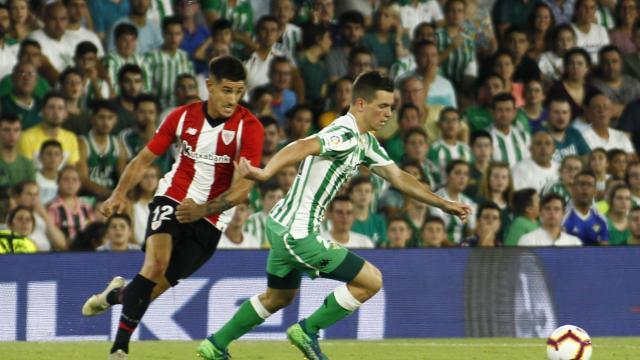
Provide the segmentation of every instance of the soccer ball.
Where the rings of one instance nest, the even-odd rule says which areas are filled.
[[[590,337],[584,330],[579,327],[571,325],[565,325],[554,330],[547,340],[547,356],[549,360],[589,360],[592,354],[592,346]]]

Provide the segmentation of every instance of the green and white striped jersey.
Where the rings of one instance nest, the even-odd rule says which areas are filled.
[[[247,232],[260,241],[261,248],[266,248],[270,247],[265,231],[266,227],[266,223],[268,216],[265,212],[260,211],[250,215],[244,225],[243,230],[246,234]]]
[[[110,52],[103,60],[103,64],[107,71],[111,83],[117,96],[120,95],[120,90],[118,82],[118,73],[123,66],[127,64],[137,64],[143,71],[144,91],[147,92],[151,90],[151,85],[149,73],[145,63],[145,59],[141,56],[136,54],[129,58],[125,58],[121,56],[116,52]]]
[[[492,125],[489,130],[493,140],[493,161],[505,162],[512,166],[516,164],[519,161],[530,157],[529,147],[530,143],[530,135],[517,127],[510,127],[510,131],[506,135],[494,127]]]
[[[560,181],[554,180],[556,181],[548,181],[544,186],[541,191],[541,196],[545,196],[552,193],[557,194],[563,197],[565,201],[565,205],[569,203],[571,199],[571,195],[567,188]]]
[[[182,74],[187,73],[194,75],[193,65],[189,58],[188,54],[184,51],[179,49],[172,55],[160,49],[149,52],[145,56],[145,60],[151,81],[152,87],[152,92],[155,93],[164,109],[175,103],[174,91],[175,83],[178,76]]]
[[[476,59],[476,45],[473,39],[465,33],[461,31],[460,35],[464,38],[463,44],[451,52],[447,58],[440,63],[440,68],[446,78],[455,83],[459,84],[465,75],[476,77],[478,74],[478,67]],[[441,52],[450,47],[453,40],[445,28],[440,28],[435,33],[436,42],[438,45],[438,50]]]
[[[465,195],[461,193],[458,199],[451,199],[445,188],[440,188],[435,194],[446,200],[455,201],[468,205],[472,208],[472,212],[468,217],[467,223],[463,223],[458,217],[451,215],[436,207],[430,207],[430,212],[431,216],[439,217],[443,219],[445,223],[445,230],[449,240],[459,245],[463,239],[467,236],[467,229],[473,230],[476,225],[476,214],[477,206],[475,202]]]
[[[470,148],[467,144],[458,141],[455,145],[449,145],[444,140],[440,139],[431,144],[427,157],[432,163],[436,165],[440,174],[442,179],[446,178],[446,166],[450,161],[460,159],[471,163],[472,155]],[[443,185],[442,183],[437,185]]]
[[[326,207],[346,182],[357,173],[361,164],[369,167],[384,166],[395,163],[389,158],[386,152],[371,133],[360,134],[355,117],[349,113],[338,118],[328,126],[316,134],[321,144],[321,149],[319,155],[315,156],[310,155],[301,163],[298,174],[291,188],[283,200],[277,203],[270,213],[270,217],[283,226],[289,228],[289,233],[296,239],[303,238],[312,233],[317,233],[325,214]]]

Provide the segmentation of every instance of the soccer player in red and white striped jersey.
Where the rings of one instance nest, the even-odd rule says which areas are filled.
[[[234,176],[235,162],[244,156],[255,166],[259,166],[262,154],[264,131],[262,124],[250,111],[238,104],[246,88],[246,71],[241,62],[230,55],[213,59],[210,63],[210,77],[207,81],[209,96],[207,101],[194,103],[176,108],[160,126],[151,140],[126,168],[115,190],[103,205],[102,212],[107,216],[124,211],[127,204],[126,193],[140,181],[145,169],[159,156],[163,155],[174,142],[179,142],[180,153],[171,170],[161,180],[150,208],[145,245],[145,261],[139,274],[125,287],[122,277],[116,277],[101,294],[94,295],[83,305],[83,315],[92,316],[103,312],[112,305],[122,303],[123,310],[110,359],[126,359],[130,337],[152,300],[182,279],[191,275],[213,255],[221,235],[233,214],[233,207],[246,200],[254,182]]]

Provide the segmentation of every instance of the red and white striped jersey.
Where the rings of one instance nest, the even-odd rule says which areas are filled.
[[[234,162],[244,156],[255,166],[260,166],[263,147],[264,131],[262,124],[248,109],[238,105],[232,116],[224,120],[212,118],[206,114],[207,102],[198,102],[180,107],[173,111],[160,126],[147,146],[150,151],[157,155],[162,155],[177,140],[179,144],[179,155],[171,170],[160,181],[155,196],[164,196],[180,203],[188,197],[200,205],[214,199],[230,187],[234,171]],[[233,208],[222,213],[209,216],[205,218],[218,229],[224,231],[233,214]]]

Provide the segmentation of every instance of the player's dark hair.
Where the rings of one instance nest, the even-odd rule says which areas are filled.
[[[368,71],[359,75],[356,79],[353,86],[352,103],[359,98],[363,99],[367,102],[371,102],[375,97],[376,91],[384,91],[393,93],[394,89],[393,83],[391,79],[383,75],[377,71]]]
[[[259,121],[262,123],[263,127],[264,128],[265,128],[271,125],[275,125],[278,129],[280,127],[278,121],[274,117],[267,115],[259,117]]]
[[[418,134],[421,136],[428,142],[428,135],[425,130],[421,127],[414,127],[409,129],[408,129],[404,135],[403,136],[403,144],[406,144],[410,137],[411,137],[416,134]]]
[[[480,203],[480,204],[477,209],[476,214],[476,220],[479,220],[485,210],[495,210],[501,213],[501,209],[500,208],[495,202],[491,201],[487,201]]]
[[[134,109],[137,109],[142,103],[149,102],[153,103],[156,108],[156,110],[160,110],[160,105],[156,96],[146,93],[140,93],[134,100]]]
[[[82,71],[80,69],[73,67],[67,67],[59,76],[58,80],[60,84],[63,84],[67,79],[70,75],[76,75],[83,79],[84,79],[84,75]]]
[[[550,193],[546,195],[541,198],[540,202],[540,206],[541,208],[552,201],[557,200],[561,202],[562,207],[563,211],[566,207],[566,202],[563,196],[560,195],[556,193]]]
[[[138,31],[137,28],[133,25],[129,23],[121,23],[115,27],[114,34],[114,38],[116,41],[119,39],[123,36],[128,35],[132,35],[136,37],[137,39],[138,35]]]
[[[460,159],[456,159],[449,162],[448,161],[446,168],[445,167],[445,172],[447,176],[451,175],[451,174],[457,166],[462,165],[466,166],[469,168],[470,166],[468,162],[464,160]]]
[[[135,64],[125,64],[118,72],[118,83],[124,82],[124,78],[126,74],[130,73],[139,75],[144,78],[144,74],[142,68],[139,66]]]
[[[0,114],[0,124],[5,123],[14,123],[18,122],[21,123],[21,121],[17,114],[13,113],[4,113]]]
[[[75,53],[74,54],[75,58],[79,58],[83,56],[88,53],[92,53],[97,54],[98,52],[96,45],[89,41],[83,41],[78,44],[75,49]]]
[[[530,188],[526,188],[517,191],[513,193],[512,200],[512,205],[515,215],[518,216],[523,215],[528,207],[530,207],[533,203],[533,198],[537,193],[536,189]]]
[[[113,220],[120,219],[125,221],[129,227],[130,228],[132,227],[132,223],[131,219],[129,215],[125,213],[115,213],[108,218],[105,224],[105,229],[109,227]]]
[[[437,223],[443,226],[443,228],[447,228],[446,227],[444,220],[441,217],[437,216],[427,216],[421,230],[425,230],[423,229],[427,227],[425,226],[430,223]]]
[[[180,17],[176,16],[168,16],[168,17],[163,18],[161,30],[162,28],[162,33],[165,33],[170,26],[175,25],[179,26],[182,30],[182,21]]]
[[[472,133],[470,139],[470,145],[473,146],[478,139],[484,138],[489,139],[490,142],[493,143],[493,141],[492,137],[490,133],[484,130],[477,130]]]
[[[52,99],[57,98],[61,99],[64,102],[66,102],[66,99],[62,93],[58,91],[54,90],[52,90],[46,94],[42,101],[43,107]]]
[[[210,27],[210,32],[212,36],[227,29],[232,29],[232,23],[228,20],[224,18],[220,18],[212,23]]]
[[[117,114],[117,110],[113,104],[113,103],[107,100],[103,99],[96,99],[91,102],[90,106],[91,106],[92,115],[96,115],[101,110],[106,110],[114,114]]]
[[[231,56],[220,56],[211,60],[209,64],[209,72],[217,81],[221,81],[224,79],[234,82],[242,81],[246,81],[247,74],[242,62],[236,58]]]
[[[347,202],[352,203],[352,202],[351,198],[347,195],[337,195],[337,196],[333,198],[333,199],[329,205],[329,211],[332,211],[334,207],[334,204],[340,202]]]
[[[373,183],[371,177],[362,175],[360,175],[355,177],[351,180],[349,185],[348,192],[349,193],[353,192],[354,188],[359,185],[364,184],[370,184],[373,188]]]
[[[272,15],[264,15],[260,17],[256,23],[255,27],[256,31],[260,30],[261,27],[265,24],[269,22],[271,22],[275,23],[278,27],[279,28],[280,27],[280,23],[276,17]]]
[[[45,141],[41,144],[39,151],[39,154],[42,154],[46,149],[50,147],[54,147],[58,148],[62,151],[63,151],[62,144],[58,141],[54,139],[50,139]]]
[[[363,26],[365,25],[365,21],[364,17],[362,13],[356,10],[348,10],[339,15],[338,21],[338,25],[340,28],[348,24],[355,24]]]
[[[514,97],[513,95],[509,93],[504,92],[496,95],[492,98],[491,105],[491,107],[494,111],[498,102],[511,102],[514,106],[515,107],[516,102]]]

